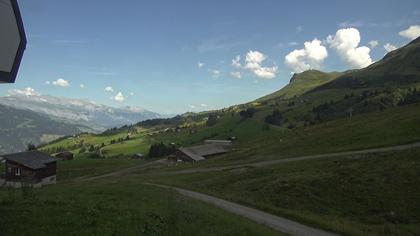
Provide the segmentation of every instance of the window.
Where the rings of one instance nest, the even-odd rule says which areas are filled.
[[[21,176],[21,169],[20,168],[16,168],[15,171],[16,171],[15,174],[17,176]]]
[[[7,171],[10,175],[12,172],[12,168],[10,167],[7,168],[8,171]]]

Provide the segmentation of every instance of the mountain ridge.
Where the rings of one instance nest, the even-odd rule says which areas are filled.
[[[109,128],[140,122],[144,120],[164,117],[157,113],[149,111],[145,109],[136,107],[128,107],[118,108],[112,107],[87,100],[55,97],[47,95],[32,94],[28,95],[18,94],[12,94],[5,97],[0,97],[0,104],[18,109],[30,110],[31,111],[46,115],[54,120],[66,123],[91,127],[95,132],[101,132]]]

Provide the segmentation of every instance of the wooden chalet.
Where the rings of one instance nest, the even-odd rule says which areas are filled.
[[[16,187],[29,186],[36,187],[40,187],[44,185],[52,184],[56,184],[56,159],[42,152],[36,151],[29,151],[0,156],[5,160],[5,173],[4,177],[6,186]]]

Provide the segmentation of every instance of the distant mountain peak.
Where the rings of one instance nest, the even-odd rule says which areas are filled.
[[[96,103],[87,99],[78,99],[58,97],[47,95],[42,95],[29,89],[23,90],[12,90],[8,96],[4,97],[0,97],[0,104],[19,109],[29,110],[46,115],[54,119],[70,123],[88,126],[97,131],[102,131],[108,128],[129,124],[133,124],[144,120],[163,117],[160,114],[152,112],[140,107],[130,107],[130,106],[119,108]]]

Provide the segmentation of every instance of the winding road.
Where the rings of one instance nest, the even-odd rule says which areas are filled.
[[[175,187],[149,183],[144,183],[146,184],[168,189],[172,189],[183,195],[208,203],[232,213],[236,214],[267,226],[284,233],[292,235],[303,236],[331,236],[335,234],[301,224],[297,222],[242,205],[205,194]],[[334,157],[339,157],[357,155],[376,153],[382,153],[394,151],[401,151],[416,148],[420,148],[420,142],[416,143],[378,148],[376,148],[354,151],[350,151],[335,153],[302,156],[298,157],[244,164],[225,166],[220,167],[202,168],[159,172],[155,174],[182,174],[206,172],[227,170],[244,167],[262,167],[277,164]],[[163,162],[160,160],[158,161],[150,162],[142,166],[132,167],[116,172],[98,176],[78,179],[78,181],[86,181],[115,176],[119,176],[132,173],[140,170],[144,170],[151,167],[151,166]],[[147,173],[151,174],[155,173]]]
[[[337,234],[335,234],[318,229],[307,226],[290,220],[255,209],[208,195],[192,191],[179,188],[162,185],[146,183],[149,185],[155,186],[167,189],[172,189],[185,196],[199,200],[210,204],[220,208],[224,210],[249,219],[258,223],[263,224],[278,231],[285,233],[289,235],[304,236],[332,236]]]

